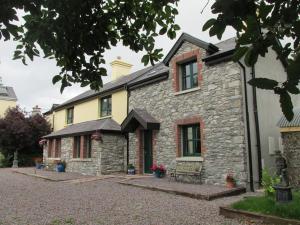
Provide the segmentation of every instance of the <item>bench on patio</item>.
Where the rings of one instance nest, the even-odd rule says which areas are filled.
[[[181,161],[176,161],[176,164],[172,166],[175,166],[169,170],[170,178],[173,177],[174,177],[177,182],[177,180],[178,176],[182,175],[187,176],[197,176],[200,180],[202,167],[202,162],[196,162],[198,161],[193,162],[185,161],[187,162]]]

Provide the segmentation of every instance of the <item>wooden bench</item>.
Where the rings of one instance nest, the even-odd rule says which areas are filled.
[[[198,162],[197,163],[193,162],[192,163],[186,162],[176,162],[176,164],[174,168],[170,170],[169,175],[170,173],[170,178],[173,177],[174,177],[177,182],[177,178],[179,175],[192,176],[198,176],[199,178],[200,179],[202,167],[202,163]]]

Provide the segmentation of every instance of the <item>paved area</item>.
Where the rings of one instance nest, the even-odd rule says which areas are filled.
[[[203,185],[195,184],[190,184],[178,182],[172,179],[167,178],[167,177],[159,179],[152,176],[142,177],[138,179],[134,179],[133,175],[133,179],[122,181],[120,183],[137,187],[145,188],[153,190],[160,190],[168,193],[172,193],[181,195],[188,196],[198,199],[205,199],[209,200],[222,197],[227,196],[237,195],[245,192],[245,189],[241,187],[231,189],[224,186],[211,185],[201,184]]]
[[[53,171],[49,171],[38,169],[33,168],[35,167],[32,167],[28,168],[15,168],[11,170],[18,173],[25,174],[35,176],[47,179],[54,181],[62,181],[78,179],[90,177],[92,177],[93,176],[89,176],[83,175],[79,173],[67,172],[69,173],[60,173]]]
[[[219,199],[212,201],[199,200],[170,194],[122,185],[117,183],[118,178],[100,180],[96,180],[92,182],[74,183],[62,182],[53,182],[12,172],[12,169],[0,169],[0,225],[68,225],[72,224],[79,225],[166,225],[190,225],[195,224],[212,225],[216,224],[227,225],[243,224],[235,220],[230,220],[218,215],[220,205],[227,205],[242,198],[242,196],[238,196]]]

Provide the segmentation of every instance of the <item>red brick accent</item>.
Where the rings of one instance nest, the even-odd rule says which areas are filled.
[[[56,150],[57,146],[56,139],[53,139],[52,142],[53,142],[52,147],[51,153],[51,157],[55,158],[56,156]]]
[[[136,167],[136,173],[139,174],[143,174],[143,148],[142,135],[142,131],[140,127],[139,126],[136,130],[136,139],[137,137],[136,146],[136,163],[135,161]]]
[[[80,158],[84,158],[85,152],[85,140],[84,136],[80,136]]]
[[[51,158],[52,146],[52,141],[50,138],[48,141],[48,146],[47,144],[48,150],[48,158]]]
[[[180,82],[179,83],[180,79],[179,68],[180,64],[187,62],[190,60],[196,59],[197,60],[198,68],[198,85],[199,87],[203,79],[201,71],[202,71],[202,67],[201,54],[200,49],[197,49],[190,51],[174,57],[173,58],[171,61],[171,66],[173,73],[173,88],[175,92],[181,91],[179,86]]]
[[[157,130],[153,130],[152,135],[152,150],[153,164],[157,164],[157,140],[158,132]]]
[[[201,144],[201,153],[202,155],[205,154],[206,150],[204,143],[205,141],[204,127],[204,123],[201,117],[199,116],[192,116],[194,117],[190,117],[182,119],[177,120],[175,126],[175,134],[176,152],[176,157],[180,157],[182,156],[181,141],[181,126],[184,125],[195,124],[199,123],[200,125]]]
[[[57,138],[56,140],[55,138],[55,146],[54,153],[54,157],[57,158],[61,157],[61,138]]]

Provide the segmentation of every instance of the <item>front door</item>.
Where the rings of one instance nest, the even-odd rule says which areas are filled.
[[[152,149],[152,131],[150,130],[144,130],[144,173],[151,173],[151,169],[153,160]]]

